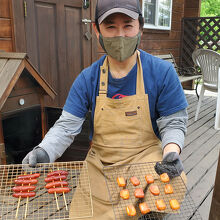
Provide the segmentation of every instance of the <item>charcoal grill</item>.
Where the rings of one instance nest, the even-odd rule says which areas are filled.
[[[72,162],[63,162],[43,164],[38,164],[36,168],[31,168],[27,165],[16,164],[10,165],[0,165],[0,219],[8,220],[15,219],[29,219],[33,220],[38,219],[52,219],[56,220],[61,219],[69,219],[69,208],[76,188],[80,189],[82,186],[87,189],[87,193],[86,198],[88,198],[87,203],[82,205],[79,197],[78,202],[76,209],[75,218],[92,217],[93,214],[92,205],[91,193],[87,165],[86,161],[76,161]],[[38,178],[38,182],[35,189],[36,195],[35,197],[25,198],[20,199],[12,197],[12,189],[15,185],[14,180],[20,175],[31,173],[40,173],[42,175]],[[65,170],[69,173],[66,180],[69,184],[70,192],[65,194],[49,194],[45,188],[45,184],[44,180],[48,173],[55,170]]]
[[[173,179],[168,182],[172,185],[174,192],[173,194],[165,194],[164,189],[165,183],[162,183],[158,174],[156,173],[154,168],[155,164],[153,161],[149,163],[144,163],[115,166],[107,166],[103,169],[105,176],[107,187],[108,187],[109,195],[113,208],[116,220],[123,220],[127,219],[136,220],[138,219],[145,220],[171,219],[176,220],[186,220],[191,219],[198,220],[202,219],[198,212],[190,195],[182,178],[181,177],[177,177]],[[129,190],[130,196],[129,200],[123,200],[119,195],[122,188],[118,186],[116,179],[120,176],[123,176],[127,182],[125,188]],[[154,177],[155,182],[153,184],[157,184],[160,190],[160,195],[156,196],[152,195],[149,190],[149,184],[146,184],[145,175],[150,174]],[[138,206],[140,202],[146,202],[150,208],[151,212],[143,216],[140,212]],[[128,217],[126,211],[126,206],[132,204],[135,206],[137,212],[136,216],[132,217]],[[156,207],[155,203],[157,199],[163,199],[166,204],[166,209],[163,211],[158,211]],[[181,205],[180,209],[175,211],[170,208],[169,201],[171,199],[177,199]],[[135,198],[134,193],[135,188],[140,188],[144,189],[145,195],[144,199],[139,199]],[[133,176],[136,176],[140,181],[140,186],[133,186],[129,179]]]

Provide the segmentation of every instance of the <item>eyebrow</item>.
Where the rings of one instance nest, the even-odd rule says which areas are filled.
[[[105,19],[103,22],[103,23],[108,25],[109,24],[114,24],[114,22],[110,19]],[[134,20],[131,18],[129,19],[124,21],[124,23],[130,23]]]

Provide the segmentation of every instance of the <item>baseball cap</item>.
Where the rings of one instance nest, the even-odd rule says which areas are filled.
[[[134,19],[136,19],[140,16],[138,15],[142,15],[142,12],[141,12],[139,0],[97,0],[96,11],[95,15],[95,19],[98,20],[99,25],[105,18],[114,13],[121,13],[125,14]]]

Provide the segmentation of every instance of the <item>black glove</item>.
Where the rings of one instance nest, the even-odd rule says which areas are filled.
[[[35,148],[27,154],[23,160],[22,159],[22,164],[29,164],[29,166],[34,167],[35,167],[37,163],[49,163],[50,161],[49,157],[47,153],[44,149],[40,147],[37,147]]]
[[[183,169],[183,165],[181,161],[178,153],[176,152],[170,152],[166,154],[161,163],[157,162],[155,166],[155,170],[160,176],[163,173],[167,173],[170,178],[173,178],[178,176],[182,173]]]

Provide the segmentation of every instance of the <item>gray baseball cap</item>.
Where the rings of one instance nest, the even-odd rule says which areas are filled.
[[[134,19],[136,19],[140,16],[138,15],[142,15],[142,12],[141,12],[139,0],[97,0],[95,18],[98,22],[100,24],[105,18],[114,13],[121,13],[125,14]]]

